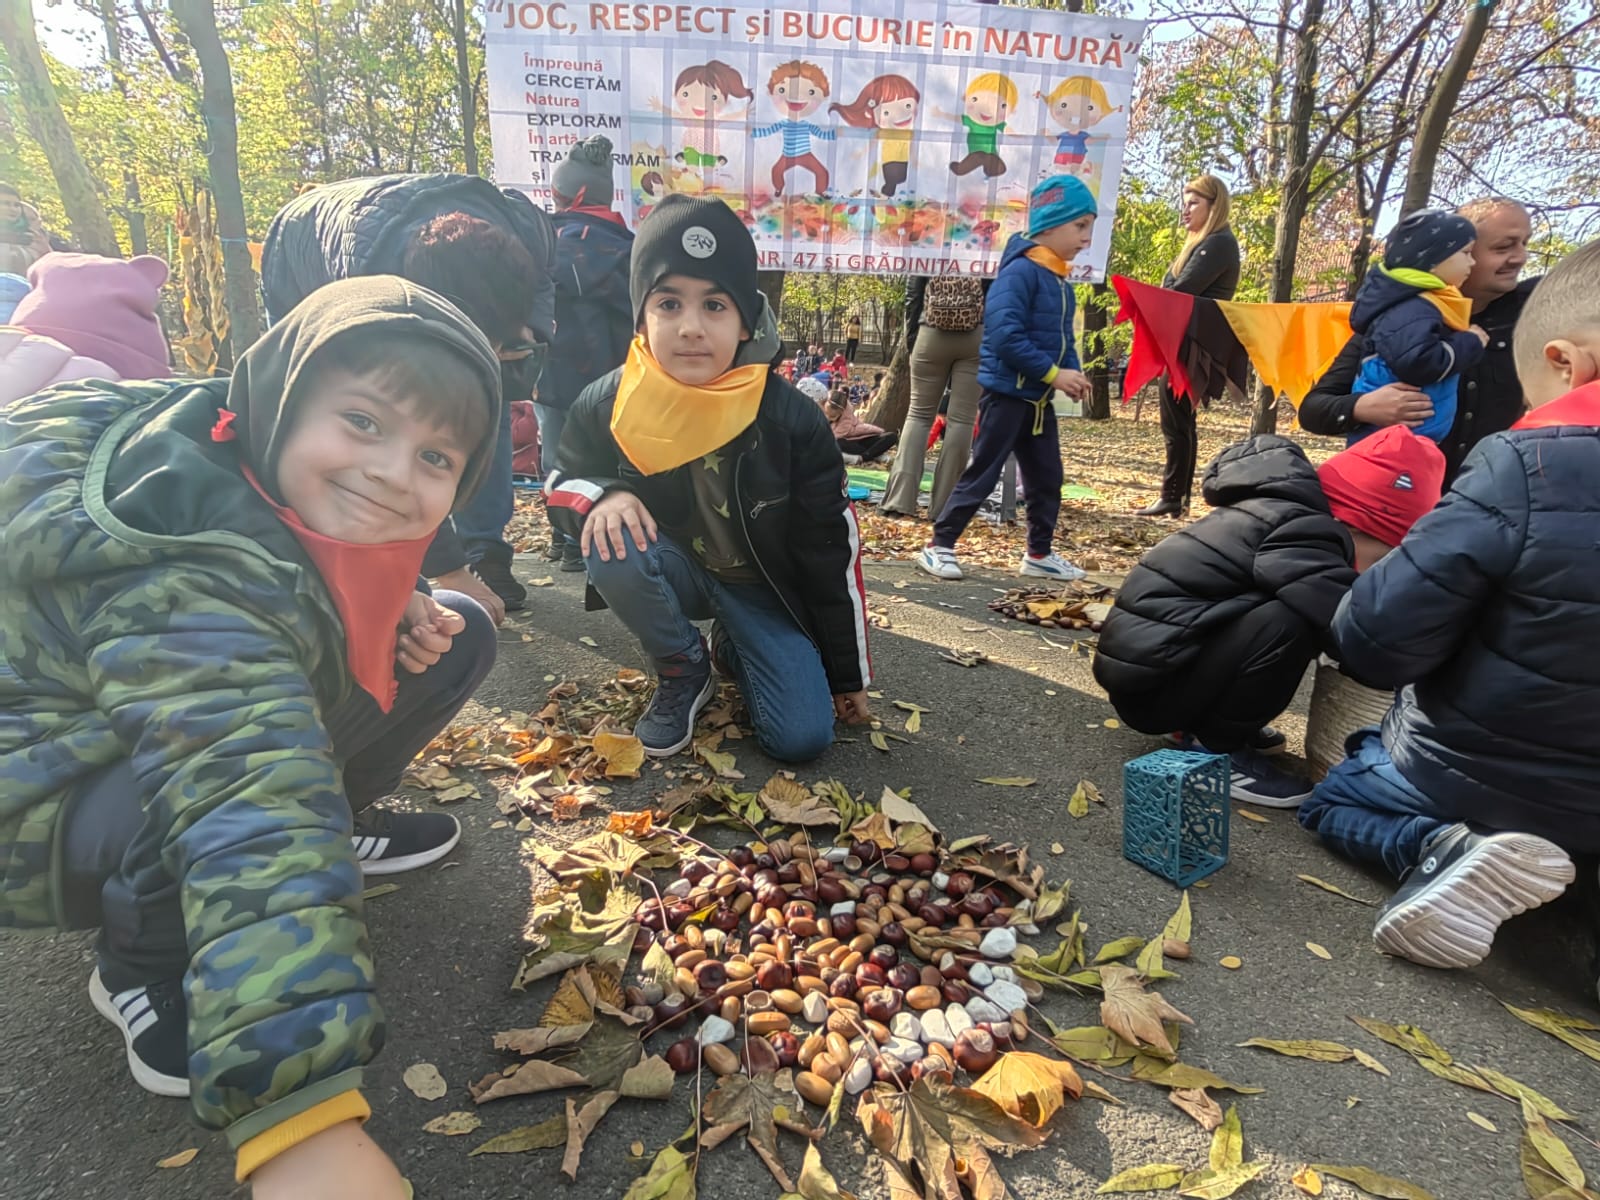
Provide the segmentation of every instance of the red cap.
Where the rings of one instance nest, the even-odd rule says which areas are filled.
[[[1446,464],[1442,453],[1433,441],[1416,435],[1407,426],[1395,425],[1384,428],[1328,459],[1317,472],[1334,518],[1392,547],[1398,545],[1417,520],[1435,507],[1441,497]]]

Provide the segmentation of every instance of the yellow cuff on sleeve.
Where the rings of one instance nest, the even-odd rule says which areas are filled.
[[[322,1102],[249,1139],[238,1148],[236,1159],[236,1181],[242,1183],[258,1168],[283,1152],[319,1133],[348,1120],[365,1121],[371,1114],[370,1106],[359,1091],[349,1090]]]
[[[1060,371],[1059,366],[1053,366],[1043,378],[1042,382],[1048,385],[1051,384],[1058,375]]]

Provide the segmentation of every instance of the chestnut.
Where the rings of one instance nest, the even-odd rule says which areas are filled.
[[[916,966],[910,963],[898,963],[887,971],[887,981],[888,985],[903,992],[917,986],[921,983],[921,973]]]
[[[783,914],[786,921],[791,921],[798,918],[815,918],[815,905],[807,900],[793,900],[783,906]]]
[[[972,892],[961,901],[960,912],[975,918],[981,918],[989,915],[996,906],[992,897],[986,892]]]
[[[855,972],[855,978],[859,985],[868,988],[882,988],[888,985],[888,975],[885,969],[874,962],[868,961],[858,966]]]
[[[714,992],[728,981],[725,965],[718,960],[708,959],[697,964],[693,969],[695,982],[701,992]]]
[[[989,1031],[997,1049],[1003,1052],[1015,1048],[1013,1024],[1008,1020],[993,1023],[988,1026]]]
[[[975,881],[971,874],[961,871],[950,874],[944,890],[951,899],[958,900],[969,894],[973,889]]]
[[[953,1054],[957,1065],[971,1074],[978,1075],[988,1070],[1000,1057],[993,1035],[988,1030],[976,1027],[962,1031],[956,1038]]]
[[[853,975],[837,974],[828,985],[829,994],[834,997],[853,1001],[859,993],[860,985],[857,979]]]
[[[753,1036],[746,1039],[740,1054],[741,1063],[746,1071],[752,1076],[773,1072],[779,1069],[779,1057],[776,1049],[767,1038]]]
[[[777,870],[777,881],[782,884],[796,884],[800,882],[800,867],[797,861],[791,860],[779,866]]]
[[[660,932],[666,930],[667,920],[665,911],[658,905],[650,904],[641,907],[637,915],[638,921],[645,931]]]
[[[755,856],[754,864],[759,870],[774,869],[777,865],[777,859],[769,852],[764,852]]]
[[[968,974],[969,962],[959,958],[952,952],[947,951],[941,959],[939,965],[940,974],[947,980],[965,980]]]
[[[662,949],[675,961],[682,955],[693,948],[687,938],[681,934],[672,934],[661,940]]]
[[[883,865],[886,870],[896,874],[903,874],[911,868],[911,859],[903,854],[895,853],[889,853],[884,856]]]
[[[830,876],[819,880],[815,886],[819,901],[830,905],[842,901],[845,897],[846,891],[842,880]]]
[[[698,883],[713,873],[712,867],[701,859],[690,859],[683,864],[679,873],[680,878],[692,884]]]
[[[741,922],[741,915],[737,909],[726,905],[719,905],[712,913],[708,922],[715,928],[724,932],[732,932],[738,929]]]
[[[910,1068],[910,1076],[913,1081],[930,1077],[946,1083],[952,1082],[952,1075],[949,1066],[943,1058],[930,1054],[912,1064]]]
[[[830,918],[832,936],[846,941],[854,938],[859,930],[856,916],[852,913],[843,913]]]
[[[636,932],[633,944],[633,953],[641,955],[648,951],[655,939],[651,929],[643,923],[641,917],[640,927]]]
[[[879,936],[883,942],[892,947],[901,947],[907,944],[909,940],[909,934],[902,925],[897,922],[890,922],[880,927]]]
[[[689,1000],[681,994],[675,992],[667,995],[654,1006],[654,1011],[657,1029],[667,1029],[674,1028],[682,1024],[689,1014],[691,1007]]]
[[[899,963],[899,955],[894,945],[880,945],[872,948],[868,956],[868,961],[878,966],[886,971]]]
[[[986,929],[1004,927],[1009,924],[1011,913],[1004,911],[997,910],[984,917],[979,921],[979,927]]]
[[[880,1083],[895,1084],[903,1089],[908,1086],[912,1078],[910,1068],[906,1067],[891,1055],[880,1053],[872,1057],[871,1062],[874,1080]]]
[[[756,978],[758,988],[769,992],[792,987],[794,973],[789,964],[766,959],[757,969]]]
[[[734,866],[741,869],[754,864],[755,854],[747,847],[740,846],[728,852],[727,859]]]
[[[700,907],[686,899],[673,900],[666,908],[666,924],[668,929],[675,930],[679,929]]]
[[[887,1024],[901,1011],[903,1004],[901,993],[889,987],[878,987],[863,993],[861,999],[862,1012],[868,1019]]]
[[[676,1074],[685,1074],[693,1072],[698,1068],[700,1060],[700,1045],[694,1037],[687,1037],[673,1044],[666,1052],[665,1057],[668,1064]]]
[[[947,1004],[964,1004],[972,997],[972,990],[967,983],[959,979],[947,979],[941,987],[941,996]]]
[[[937,859],[933,854],[925,852],[913,855],[910,861],[910,869],[918,875],[926,876],[931,875],[937,866]]]
[[[796,1066],[799,1057],[800,1041],[793,1032],[782,1031],[767,1035],[766,1040],[775,1053],[780,1068],[791,1068]]]
[[[941,928],[948,923],[951,915],[950,910],[942,905],[934,904],[926,904],[919,908],[916,915],[927,924],[936,928]]]
[[[758,888],[755,894],[757,902],[765,908],[781,910],[782,906],[788,902],[789,896],[787,890],[781,885],[774,882]]]
[[[647,1004],[629,1005],[626,1011],[627,1015],[642,1025],[649,1026],[654,1020],[654,1008]]]

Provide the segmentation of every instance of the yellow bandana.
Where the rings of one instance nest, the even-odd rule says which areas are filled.
[[[1054,252],[1045,246],[1036,244],[1024,253],[1026,258],[1061,277],[1067,277],[1070,268],[1066,261]]]
[[[1472,322],[1472,302],[1460,292],[1458,287],[1446,284],[1432,273],[1412,268],[1394,268],[1382,267],[1382,272],[1398,281],[1421,289],[1421,296],[1437,307],[1442,315],[1447,326],[1456,330],[1467,330]]]
[[[638,470],[648,476],[673,470],[729,443],[755,421],[769,372],[768,366],[757,364],[733,368],[708,384],[696,387],[677,381],[663,369],[640,338],[634,339],[624,364],[611,419],[610,430],[621,451]]]

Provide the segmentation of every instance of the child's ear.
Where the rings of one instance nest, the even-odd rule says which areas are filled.
[[[752,336],[753,336],[749,330],[741,324],[740,341],[743,342],[751,340]]]

